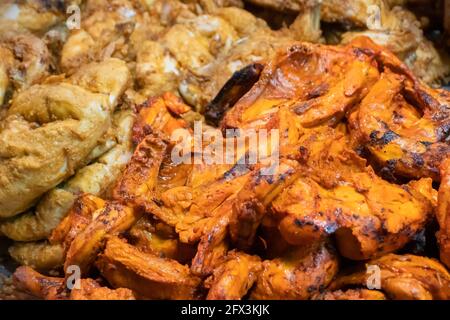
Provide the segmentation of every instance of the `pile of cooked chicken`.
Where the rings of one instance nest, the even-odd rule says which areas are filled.
[[[425,38],[418,18],[403,6],[406,1],[369,0],[353,1],[323,0],[284,1],[272,0],[160,0],[6,1],[0,3],[0,242],[7,244],[10,257],[19,265],[10,279],[0,280],[0,298],[83,299],[378,299],[450,299],[450,92],[430,87],[441,83],[450,70],[447,57]],[[188,158],[199,158],[191,138],[198,120],[205,136],[223,137],[222,146],[236,149],[233,161],[175,161],[173,155],[178,144],[173,134],[188,141]],[[277,144],[259,146],[268,154],[276,148],[279,163],[275,166],[266,157],[255,163],[246,161],[255,151],[250,144],[235,145],[227,130],[277,133]],[[295,15],[275,28],[246,10],[247,3],[277,17]],[[68,28],[66,9],[81,8],[80,28]],[[341,24],[341,31],[326,29],[322,24]],[[70,286],[75,270],[79,270],[80,280]],[[202,147],[206,149],[218,141],[205,140]]]

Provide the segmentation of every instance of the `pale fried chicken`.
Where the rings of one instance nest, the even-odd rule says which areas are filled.
[[[44,41],[26,30],[16,26],[7,25],[0,22],[0,27],[2,31],[0,35],[0,106],[5,103],[6,105],[5,97],[12,97],[11,90],[23,90],[40,81],[46,77],[49,73],[50,57],[50,53]]]
[[[28,89],[20,92],[14,99],[0,128],[0,171],[1,175],[0,184],[0,216],[4,218],[14,216],[28,208],[44,193],[54,187],[74,173],[74,171],[86,163],[86,159],[99,142],[109,128],[112,111],[117,103],[118,98],[126,88],[130,75],[125,63],[116,59],[110,59],[98,64],[89,65],[78,71],[88,76],[75,76],[66,80],[32,86]],[[17,193],[23,194],[20,198],[14,197]],[[90,70],[95,69],[98,73],[94,73]]]
[[[119,111],[113,115],[113,124],[111,128],[114,132],[114,136],[111,140],[106,142],[106,152],[103,150],[96,150],[102,155],[89,165],[78,170],[74,176],[56,188],[48,192],[39,202],[36,207],[36,212],[25,213],[13,219],[0,223],[0,231],[6,236],[17,241],[28,241],[41,240],[49,236],[51,232],[59,223],[71,208],[78,193],[89,193],[93,195],[105,195],[122,172],[126,164],[131,157],[131,133],[134,120],[134,114],[130,111]],[[31,250],[33,250],[33,245],[29,244]],[[23,244],[21,249],[24,250]]]
[[[49,1],[37,0],[4,0],[0,5],[0,24],[16,24],[36,34],[43,34],[53,26],[60,22],[64,19],[67,7],[72,4],[78,5],[82,1],[78,0],[70,0],[66,1],[56,0]]]

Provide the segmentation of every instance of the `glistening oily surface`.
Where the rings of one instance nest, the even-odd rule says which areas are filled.
[[[424,38],[425,19],[419,19],[400,1],[360,1],[184,0],[98,0],[49,2],[8,0],[0,4],[0,247],[0,299],[118,299],[330,299],[335,300],[450,299],[450,183],[450,93],[430,87],[439,85],[449,70],[446,54]],[[67,25],[66,8],[77,9]],[[82,278],[75,288],[72,279]]]

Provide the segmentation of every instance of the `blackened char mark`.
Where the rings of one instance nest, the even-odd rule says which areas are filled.
[[[259,79],[261,73],[264,66],[258,63],[254,63],[245,67],[239,71],[235,72],[229,80],[225,84],[214,99],[205,107],[205,118],[208,123],[217,127],[224,115],[244,94],[248,92],[251,88]]]
[[[380,137],[382,138],[378,138],[379,132],[380,131],[375,131],[371,132],[370,137],[372,143],[375,144],[381,145],[385,145],[389,143],[398,138],[399,138],[398,134],[390,130],[388,130]]]

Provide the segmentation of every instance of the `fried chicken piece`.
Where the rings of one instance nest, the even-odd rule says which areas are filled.
[[[386,296],[381,292],[376,290],[360,289],[349,289],[345,290],[327,291],[322,294],[320,294],[313,299],[315,300],[386,300]]]
[[[365,146],[387,174],[396,175],[412,178],[430,177],[439,182],[439,164],[450,151],[450,147],[446,141],[449,127],[448,106],[450,102],[450,96],[446,91],[429,89],[417,82],[413,83],[402,75],[386,70],[380,79],[371,89],[358,108],[349,118],[353,132]]]
[[[61,59],[60,64],[63,71],[68,74],[72,74],[83,65],[95,61],[100,61],[110,57],[116,57],[121,59],[128,60],[128,39],[132,34],[135,24],[141,20],[143,9],[139,1],[127,0],[115,0],[111,1],[103,0],[97,0],[93,1],[86,1],[86,5],[83,8],[80,20],[81,24],[80,28],[71,30],[70,34],[61,51]]]
[[[21,266],[16,269],[13,275],[13,282],[18,288],[27,292],[33,296],[37,298],[49,300],[58,300],[67,299],[67,294],[64,289],[65,281],[63,278],[45,276],[35,271],[31,268],[27,266]]]
[[[9,91],[16,90],[23,90],[45,78],[49,74],[50,54],[44,41],[27,31],[15,26],[0,24],[2,31],[0,35],[0,55],[1,59],[0,66],[0,105],[9,102],[4,100],[9,94]]]
[[[11,257],[22,266],[28,266],[36,270],[48,271],[62,266],[64,261],[64,247],[60,244],[50,244],[46,241],[41,241],[39,242],[18,242],[11,246],[8,250]]]
[[[260,257],[248,255],[237,251],[230,251],[227,256],[224,263],[222,264],[215,270],[213,275],[207,281],[210,288],[207,297],[208,300],[240,300],[245,296],[257,279],[262,267]]]
[[[66,11],[66,7],[70,4],[79,4],[81,0],[63,1],[55,1],[27,0],[23,1],[13,0],[4,0],[0,5],[0,24],[8,25],[15,24],[27,29],[32,32],[38,34],[43,34],[53,26],[64,19]]]
[[[298,247],[294,248],[282,257],[271,260],[266,260],[262,262],[263,269],[257,280],[254,288],[251,292],[250,299],[255,300],[261,300],[265,299],[276,300],[303,300],[308,299],[325,288],[332,281],[338,270],[338,260],[333,248],[326,244],[314,244],[316,245]]]
[[[98,65],[91,65],[79,71],[89,73],[90,68],[109,70],[91,79],[91,85],[86,88],[70,83],[71,79],[66,82],[36,85],[19,93],[14,99],[5,119],[1,122],[0,141],[0,177],[0,217],[5,218],[14,216],[33,205],[37,198],[73,174],[75,170],[85,164],[85,160],[104,135],[109,126],[112,110],[117,102],[116,98],[125,90],[130,74],[125,64],[121,60],[109,59]],[[100,86],[110,90],[107,95],[90,91],[90,86],[96,90]],[[19,193],[23,195],[19,198],[13,196]],[[78,81],[76,76],[73,81]]]
[[[131,156],[132,152],[131,133],[134,120],[134,114],[130,111],[119,111],[114,114],[113,119],[113,125],[114,135],[112,143],[113,147],[109,147],[109,142],[106,142],[106,148],[110,150],[101,155],[95,162],[77,171],[72,178],[56,188],[48,192],[37,205],[35,212],[26,213],[4,222],[0,223],[0,231],[9,238],[18,241],[30,241],[41,240],[47,238],[69,211],[73,204],[78,193],[89,193],[93,195],[101,195],[105,194],[121,173]],[[30,243],[30,249],[34,245]],[[102,149],[99,153],[103,153]]]
[[[365,11],[361,11],[359,22],[369,29],[366,31],[353,31],[347,32],[342,35],[342,42],[346,43],[359,36],[366,36],[372,39],[376,43],[385,47],[392,52],[406,64],[416,76],[428,84],[433,85],[439,84],[450,71],[446,61],[446,57],[437,51],[432,42],[427,39],[424,35],[419,22],[413,13],[401,7],[389,8],[385,1],[378,0],[369,5]],[[371,1],[356,1],[356,3],[370,3]],[[334,6],[334,8],[339,8],[339,6]],[[325,1],[325,7],[328,1]],[[350,6],[354,5],[352,1]]]
[[[279,227],[282,236],[291,244],[300,245],[318,241],[334,233],[341,254],[347,258],[361,260],[399,249],[412,239],[428,222],[433,209],[432,202],[433,193],[430,179],[424,179],[410,185],[400,186],[388,183],[377,176],[371,167],[367,167],[365,160],[361,158],[352,150],[345,148],[348,143],[345,137],[330,131],[326,133],[314,134],[302,138],[299,142],[304,153],[308,154],[304,174],[282,192],[271,204],[273,216],[280,220]]]
[[[337,0],[323,0],[321,8],[321,20],[328,22],[339,22],[345,24],[345,23],[360,27],[366,27],[369,15],[377,8],[381,8],[381,19],[385,17],[386,11],[388,9],[384,0],[360,0],[348,2],[344,2]]]
[[[119,288],[114,290],[106,287],[101,287],[95,280],[91,279],[80,279],[80,289],[75,288],[71,290],[70,296],[70,300],[135,300],[135,296],[131,290],[124,288]]]
[[[433,259],[408,254],[402,255],[389,254],[380,258],[367,262],[365,267],[374,266],[380,268],[381,284],[381,289],[390,299],[399,300],[448,300],[450,293],[450,276],[447,270],[440,263]],[[337,278],[329,287],[330,290],[345,288],[349,286],[365,286],[369,283],[371,283],[371,279],[375,274],[366,270]]]
[[[450,268],[450,157],[441,163],[441,174],[442,180],[439,188],[438,199],[438,204],[436,212],[437,220],[439,224],[440,228],[439,232],[437,234],[438,241],[440,249],[440,259],[443,264]]]
[[[139,298],[150,299],[191,299],[196,298],[196,292],[200,283],[200,279],[190,274],[188,267],[180,264],[174,260],[161,258],[148,254],[142,253],[136,248],[128,244],[117,238],[112,237],[107,243],[105,251],[99,258],[96,264],[103,276],[107,279],[109,283],[115,287],[123,287],[131,289]]]
[[[71,266],[78,266],[83,276],[88,273],[92,264],[103,247],[108,237],[119,234],[127,230],[140,219],[141,213],[128,207],[112,202],[108,202],[105,207],[99,212],[94,214],[95,217],[92,222],[87,225],[85,229],[76,235],[67,251],[66,259],[64,265],[65,271]]]

